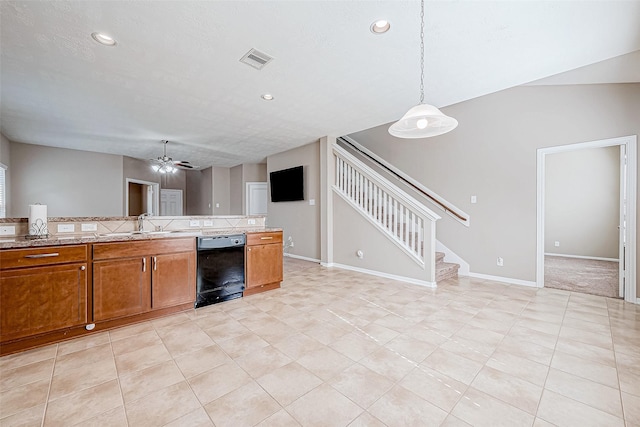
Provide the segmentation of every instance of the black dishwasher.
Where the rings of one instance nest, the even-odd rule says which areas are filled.
[[[245,288],[245,276],[244,259],[245,237],[244,233],[239,235],[199,237],[197,241],[197,291],[195,308],[201,307],[241,297]]]

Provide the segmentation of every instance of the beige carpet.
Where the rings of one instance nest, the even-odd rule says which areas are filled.
[[[612,261],[605,261],[581,259],[552,256],[545,256],[545,287],[597,295],[601,296],[619,298],[619,290],[618,273],[619,263]]]

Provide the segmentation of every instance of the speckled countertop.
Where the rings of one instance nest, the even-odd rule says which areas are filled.
[[[282,228],[258,227],[239,227],[237,228],[208,230],[202,231],[183,231],[155,232],[112,235],[97,235],[89,233],[82,235],[78,235],[66,237],[56,237],[45,239],[27,239],[23,236],[4,238],[0,238],[0,250],[5,249],[9,249],[66,245],[95,243],[112,242],[120,242],[184,237],[213,236],[262,232],[273,232],[282,231]]]

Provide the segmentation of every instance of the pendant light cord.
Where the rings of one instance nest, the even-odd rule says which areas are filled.
[[[421,0],[421,27],[420,36],[421,58],[421,65],[420,88],[420,104],[424,104],[424,61],[425,63],[424,56],[424,28],[425,24],[424,15],[424,0]]]

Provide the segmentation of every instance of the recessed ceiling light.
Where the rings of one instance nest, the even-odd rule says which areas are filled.
[[[102,33],[96,32],[95,32],[91,34],[91,35],[94,40],[99,43],[106,46],[114,46],[117,44],[116,40],[109,36]]]
[[[387,32],[390,28],[390,24],[388,21],[384,20],[377,20],[371,25],[370,29],[372,33],[377,34],[382,34]]]
[[[266,93],[268,94],[264,94],[260,97],[265,100],[270,101],[274,99],[273,95]]]

